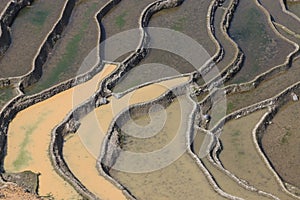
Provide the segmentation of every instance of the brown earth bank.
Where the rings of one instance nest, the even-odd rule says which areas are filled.
[[[291,102],[281,108],[281,109],[274,118],[268,128],[262,139],[262,145],[267,156],[275,169],[279,174],[284,181],[297,187],[300,188],[300,170],[299,172],[300,160],[299,154],[300,150],[300,141],[299,128],[300,126],[298,120],[300,116],[300,102]]]
[[[25,200],[33,200],[44,199],[42,198],[37,196],[30,193],[24,191],[24,189],[13,184],[0,184],[0,199],[11,200],[16,200],[20,199]]]

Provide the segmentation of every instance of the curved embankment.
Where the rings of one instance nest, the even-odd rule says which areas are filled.
[[[173,102],[175,98],[187,93],[186,88],[187,84],[174,88],[158,98],[146,103],[138,104],[128,108],[128,109],[118,115],[114,121],[111,125],[108,132],[109,134],[105,139],[105,140],[98,163],[98,167],[100,171],[105,170],[103,171],[109,174],[111,167],[113,167],[117,160],[122,146],[122,136],[118,128],[121,125],[128,121],[129,112],[131,116],[140,115],[147,112],[152,105],[157,103],[163,106],[163,107],[167,107]],[[198,166],[202,171],[207,179],[210,185],[214,190],[216,192],[223,197],[231,199],[241,199],[225,192],[220,189],[207,169],[203,165],[201,161],[191,152],[189,148],[190,144],[190,135],[193,130],[193,126],[195,114],[197,107],[195,103],[193,103],[193,112],[189,113],[191,115],[186,119],[188,119],[189,129],[184,134],[183,139],[186,141],[182,141],[186,146],[187,151],[185,155],[191,158]],[[209,192],[208,196],[212,194]],[[178,164],[176,161],[177,164],[174,164],[174,166]]]
[[[233,94],[241,92],[246,92],[254,89],[266,80],[270,79],[283,71],[289,70],[292,65],[293,60],[299,55],[299,45],[295,42],[291,42],[293,41],[289,40],[280,34],[276,29],[273,23],[272,23],[270,15],[268,14],[266,10],[261,7],[261,5],[256,2],[258,5],[264,12],[268,17],[268,22],[275,33],[286,41],[294,45],[295,49],[295,50],[288,55],[285,62],[283,64],[276,66],[265,72],[259,75],[258,75],[252,80],[248,82],[239,84],[235,84],[229,85],[223,88],[226,92],[226,94]],[[211,106],[211,102],[209,102],[210,97],[206,97],[200,104],[204,107],[206,107],[206,108]],[[203,111],[206,112],[208,111]]]
[[[23,90],[24,88],[29,86],[37,82],[41,77],[43,73],[43,66],[47,60],[49,54],[53,49],[56,43],[60,38],[60,36],[68,24],[72,13],[75,6],[76,0],[69,0],[66,2],[60,17],[57,22],[53,28],[49,33],[42,45],[41,45],[37,54],[33,62],[32,70],[21,78],[21,81],[19,85],[20,89]]]
[[[1,29],[0,34],[0,57],[3,56],[6,51],[9,47],[11,43],[11,35],[10,28],[13,22],[17,16],[20,10],[25,7],[31,5],[31,3],[35,0],[22,0],[18,1],[11,1],[6,5],[5,10],[1,13],[0,22]]]
[[[108,94],[112,91],[111,90],[123,76],[140,62],[147,55],[148,51],[147,46],[148,48],[150,37],[149,39],[149,35],[145,29],[148,25],[152,15],[164,9],[172,8],[178,6],[182,4],[184,0],[159,0],[155,2],[146,7],[143,11],[139,20],[140,38],[139,46],[138,46],[134,52],[123,61],[118,69],[111,76],[111,78],[104,81],[100,89],[100,95],[103,96],[107,96],[104,94]]]
[[[155,2],[147,7],[142,14],[140,27],[142,35],[141,38],[141,45],[137,48],[136,52],[129,56],[119,67],[116,71],[111,74],[109,78],[105,79],[100,85],[99,90],[91,97],[89,101],[77,108],[73,110],[73,112],[68,115],[63,122],[56,127],[53,131],[53,138],[52,138],[50,154],[52,155],[53,162],[58,164],[60,166],[57,170],[59,174],[65,177],[70,177],[73,179],[68,181],[73,181],[76,188],[82,195],[89,197],[93,196],[90,192],[85,190],[85,188],[73,175],[66,167],[66,165],[62,157],[61,152],[62,151],[61,144],[63,135],[70,132],[74,132],[77,128],[71,125],[76,124],[78,120],[86,115],[105,101],[106,97],[111,96],[109,88],[113,87],[125,72],[129,71],[138,62],[145,56],[146,49],[145,47],[147,43],[146,34],[144,28],[147,26],[148,22],[153,14],[158,11],[180,5],[182,1],[169,0],[167,1],[159,1]],[[114,6],[114,1],[111,1],[105,8]]]
[[[61,36],[61,39],[56,43],[55,48],[47,60],[43,67],[43,74],[39,80],[39,81],[24,90],[25,95],[30,95],[38,93],[46,89],[70,79],[89,70],[88,66],[97,64],[99,61],[99,46],[98,48],[100,28],[96,16],[100,9],[110,0],[105,0],[100,2],[97,0],[93,0],[89,1],[83,2],[80,1],[76,3],[71,16],[71,19],[67,27]]]
[[[19,87],[17,89],[19,95],[6,104],[6,106],[1,110],[0,117],[1,121],[0,128],[0,151],[1,169],[3,166],[3,159],[5,155],[6,133],[7,133],[8,125],[12,118],[21,110],[33,104],[29,103],[34,103],[46,99],[48,95],[53,95],[57,93],[57,91],[47,91],[43,94],[39,94],[33,97],[25,97],[21,91],[24,87],[23,82],[29,81],[24,85],[29,85],[38,80],[32,77],[37,77],[41,76],[42,70],[42,65],[47,57],[50,50],[53,49],[53,44],[54,46],[56,40],[58,39],[56,34],[62,32],[68,20],[74,6],[75,2],[74,0],[70,0],[65,4],[65,8],[61,18],[56,25],[52,32],[50,33],[45,42],[42,46],[38,54],[33,67],[34,69],[26,75],[16,78],[10,78],[0,79],[0,83],[11,84],[19,84]],[[27,79],[19,82],[22,78]],[[60,86],[60,88],[64,88],[64,86]],[[32,79],[28,78],[31,77]]]
[[[279,107],[283,106],[287,102],[291,100],[291,92],[300,92],[300,83],[298,82],[272,98],[265,100],[261,102],[245,108],[241,109],[230,114],[223,118],[221,122],[212,129],[211,128],[211,132],[217,134],[221,129],[222,124],[227,122],[235,118],[239,118],[243,116],[247,115],[251,113],[265,108],[270,107],[270,110],[256,126],[255,130],[253,132],[253,140],[255,144],[257,150],[268,167],[271,172],[273,173],[281,187],[286,193],[294,197],[299,198],[289,192],[283,182],[279,176],[271,166],[272,166],[268,160],[263,152],[260,141],[265,130],[268,124],[276,113]],[[217,150],[213,152],[219,154],[220,146],[216,146]],[[219,160],[217,156],[214,156],[215,161],[221,165]]]
[[[1,27],[0,36],[0,58],[4,54],[9,47],[11,43],[11,33],[10,28],[13,22],[17,16],[20,10],[26,6],[30,5],[33,1],[34,0],[23,0],[18,2],[12,1],[8,2],[5,8],[1,14],[0,21],[0,29]],[[19,79],[11,78],[0,78],[0,88],[5,87],[12,86],[13,84],[17,84],[19,81]]]
[[[24,87],[22,81],[17,89],[19,95],[6,104],[6,106],[1,110],[0,117],[0,171],[3,171],[3,160],[5,156],[5,152],[8,126],[11,121],[16,115],[20,111],[34,104],[45,100],[59,93],[86,81],[90,79],[102,69],[102,64],[97,64],[99,65],[93,66],[91,70],[84,74],[76,76],[76,77],[57,85],[52,87],[37,94],[30,96],[25,96],[22,91]],[[64,26],[61,26],[70,19],[67,18],[71,16],[72,9],[74,8],[74,0],[70,0],[66,2],[64,11],[61,16],[61,17],[53,30],[63,31]],[[42,66],[39,67],[34,69],[26,75],[24,75],[28,77],[23,81],[28,86],[38,80],[33,77],[40,77],[42,70]],[[112,0],[103,7],[96,16],[98,22],[99,24],[102,16],[112,8],[116,0]],[[50,32],[48,39],[53,41],[57,40],[55,32]],[[47,47],[47,39],[43,46]],[[15,78],[8,78],[10,83],[12,79],[15,80]],[[16,81],[17,85],[20,81]],[[49,37],[53,35],[53,38]],[[48,51],[43,53],[49,53]],[[38,67],[35,64],[34,67]],[[3,81],[0,79],[0,83]],[[5,82],[8,80],[2,80]],[[35,61],[38,62],[38,60]]]
[[[117,114],[119,114],[122,110],[128,106],[155,98],[163,93],[171,87],[188,81],[188,77],[164,81],[159,83],[143,87],[131,92],[119,99],[112,97],[108,99],[109,103],[105,105],[100,106],[80,120],[80,126],[76,132],[76,135],[72,136],[65,135],[64,138],[70,137],[63,146],[63,155],[66,162],[67,166],[77,179],[91,192],[101,199],[124,199],[120,193],[112,192],[113,184],[106,178],[100,175],[98,171],[95,167],[103,139],[107,132],[110,124]],[[76,148],[79,149],[78,154],[74,154],[74,144],[76,144]],[[86,169],[90,169],[88,174]],[[76,96],[76,90],[75,92],[75,98]]]
[[[288,102],[280,108],[279,108],[277,113],[272,120],[272,123],[268,125],[266,130],[261,140],[261,144],[266,155],[271,162],[273,167],[278,173],[281,178],[282,178],[286,185],[290,184],[291,186],[295,186],[293,193],[297,194],[297,187],[299,192],[300,184],[299,176],[296,174],[299,174],[298,165],[300,162],[298,154],[300,146],[299,145],[299,138],[298,136],[299,124],[296,122],[299,117],[300,106],[299,102]],[[294,187],[290,187],[291,190]],[[289,188],[287,185],[287,190]]]
[[[231,0],[228,7],[227,7],[222,19],[220,26],[221,33],[225,38],[227,40],[233,45],[236,50],[234,57],[229,65],[225,66],[225,68],[221,70],[220,74],[218,76],[214,77],[201,88],[202,90],[205,89],[219,86],[223,84],[225,82],[231,79],[241,68],[245,58],[244,54],[236,42],[230,37],[228,32],[230,27],[230,24],[234,16],[234,13],[239,3],[239,0]],[[225,50],[225,57],[226,55],[226,48]],[[222,63],[222,60],[218,61]],[[221,9],[220,7],[216,9]]]
[[[284,193],[270,170],[266,166],[255,147],[252,136],[252,131],[263,116],[266,112],[266,110],[261,110],[243,117],[236,120],[232,120],[225,124],[220,139],[222,143],[223,150],[219,153],[220,161],[225,169],[229,170],[231,174],[233,174],[245,181],[249,188],[255,189],[255,192],[259,195],[263,195],[270,198],[275,199],[293,199]]]
[[[112,65],[107,65],[100,73],[87,82],[65,91],[49,99],[34,105],[18,113],[10,124],[8,131],[8,140],[7,153],[4,166],[6,171],[11,172],[29,170],[41,173],[39,177],[39,194],[44,196],[51,192],[55,198],[62,199],[79,198],[73,188],[61,179],[55,172],[51,163],[48,150],[51,139],[51,131],[72,109],[90,97],[97,89],[97,84],[100,81],[113,71],[117,67]],[[74,90],[80,91],[80,101],[73,101],[74,95]],[[23,120],[33,115],[37,117],[31,123]],[[94,87],[94,90],[89,89]],[[65,105],[62,108],[61,105]]]
[[[277,1],[275,2],[271,0],[259,0],[259,3],[269,12],[272,17],[273,21],[274,21],[280,24],[284,25],[290,30],[295,33],[296,33],[300,34],[300,28],[299,23],[300,25],[300,19],[294,17],[291,13],[287,12],[285,12],[280,1]]]
[[[270,194],[263,191],[259,190],[260,188],[257,189],[246,182],[244,180],[240,179],[226,169],[225,170],[223,166],[221,163],[218,159],[218,155],[221,150],[222,146],[218,145],[215,148],[213,155],[214,155],[214,160],[211,162],[215,162],[214,164],[222,171],[234,180],[240,185],[248,190],[258,192],[258,194],[265,195],[263,196],[268,196],[274,199],[279,199],[275,196]],[[264,104],[257,104],[255,105],[250,107],[246,109],[243,109],[238,112],[236,112],[237,115],[231,119],[238,118],[242,116],[247,115],[255,111],[256,110],[265,109],[263,108],[268,107],[268,104],[262,105]],[[283,98],[282,100],[286,101],[290,101],[291,97],[290,98],[290,93],[295,90],[299,90],[297,85],[293,85],[296,86],[290,88],[286,91],[281,94],[287,95],[285,97],[281,96]],[[275,176],[279,182],[281,186],[283,186],[281,183],[280,178],[279,180],[277,176],[274,171]],[[270,109],[270,112],[274,113],[276,109],[271,108],[273,109]],[[273,170],[270,165],[268,165],[269,169],[273,172]],[[269,122],[262,123],[267,126]],[[216,134],[219,134],[217,129],[216,131],[215,129]],[[261,146],[257,144],[257,147],[261,147]],[[258,152],[262,153],[261,152],[260,149]],[[286,93],[284,93],[288,91],[290,92]],[[269,105],[273,104],[271,102]],[[282,193],[281,195],[280,199],[282,197]],[[270,191],[270,188],[269,191],[272,192],[273,190]],[[255,136],[255,140],[256,142],[256,138]],[[274,194],[277,195],[278,193]],[[287,192],[285,189],[284,190]]]

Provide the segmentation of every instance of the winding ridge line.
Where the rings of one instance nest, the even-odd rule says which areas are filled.
[[[284,192],[291,196],[295,198],[300,199],[300,197],[290,192],[286,187],[283,182],[283,181],[277,173],[272,167],[263,150],[260,140],[262,136],[264,131],[265,131],[269,121],[273,120],[272,119],[278,111],[279,108],[289,101],[290,101],[291,93],[296,90],[300,91],[300,82],[297,82],[286,89],[277,95],[273,97],[252,105],[241,109],[234,112],[222,118],[218,124],[210,130],[210,131],[216,135],[220,133],[222,124],[227,122],[233,119],[242,117],[262,109],[269,108],[269,112],[257,123],[256,127],[253,131],[253,139],[255,143],[257,151],[262,158],[269,169],[273,173]],[[220,161],[216,155],[215,159],[218,163],[222,163]],[[217,150],[216,149],[217,156],[220,149],[217,149],[221,146],[216,146]]]
[[[234,196],[223,191],[218,185],[215,181],[213,177],[196,155],[191,151],[190,146],[191,142],[190,137],[194,130],[194,120],[197,110],[199,109],[197,103],[192,99],[188,93],[188,86],[192,81],[192,74],[188,83],[178,86],[174,87],[166,92],[162,95],[150,101],[133,105],[124,111],[118,114],[114,119],[110,126],[107,134],[104,139],[103,144],[99,158],[98,157],[97,167],[101,174],[105,175],[117,184],[121,184],[119,182],[113,179],[109,175],[109,169],[112,167],[120,153],[119,142],[118,143],[120,135],[117,130],[118,129],[118,125],[124,121],[123,116],[130,112],[131,114],[143,112],[146,112],[147,108],[151,107],[151,105],[158,103],[164,107],[168,107],[177,96],[186,95],[193,104],[193,110],[190,115],[188,121],[188,130],[185,136],[186,138],[186,142],[187,152],[196,163],[202,171],[210,184],[216,193],[217,192],[220,196],[233,200],[241,200],[241,198]]]
[[[272,194],[256,188],[248,183],[247,181],[240,178],[235,175],[228,170],[224,168],[224,167],[221,162],[218,158],[218,156],[222,150],[222,147],[219,139],[217,139],[217,141],[216,145],[213,149],[213,152],[207,156],[208,159],[210,163],[211,163],[218,169],[234,181],[243,188],[249,191],[254,192],[255,192],[260,195],[271,198],[275,200],[280,200],[278,197]]]
[[[3,167],[3,163],[5,155],[5,151],[7,139],[7,134],[8,126],[11,121],[17,114],[19,112],[34,104],[45,100],[59,93],[77,85],[89,80],[101,70],[102,64],[98,64],[91,69],[91,70],[84,74],[75,77],[69,80],[62,83],[56,85],[37,94],[30,96],[25,96],[20,90],[18,96],[8,103],[6,107],[1,111],[0,116],[0,171],[4,171]],[[99,23],[97,16],[102,16],[102,7],[95,17],[95,20]],[[116,1],[113,0],[111,4],[108,3],[104,8],[107,9],[107,5],[109,5],[108,7],[115,4]],[[101,29],[98,25],[100,35],[101,33]],[[66,15],[69,17],[72,15]]]
[[[11,27],[18,14],[24,7],[29,6],[31,5],[34,0],[22,0],[14,1],[16,0],[11,0],[6,6],[2,13],[1,12],[0,21],[1,30],[0,39],[0,57],[4,55],[10,45],[12,40],[11,35]],[[10,84],[7,81],[5,85]],[[1,87],[2,83],[1,85],[0,83],[0,89]]]
[[[235,41],[230,37],[228,32],[230,27],[231,22],[234,16],[234,13],[238,5],[239,1],[240,0],[231,0],[231,1],[223,16],[223,19],[221,24],[220,24],[223,35],[234,45],[237,52],[234,59],[233,59],[231,64],[230,64],[221,71],[220,74],[213,78],[207,83],[206,83],[202,86],[201,87],[202,90],[209,90],[214,87],[217,87],[221,85],[235,75],[241,68],[245,57],[243,52]]]
[[[294,18],[300,22],[300,18],[296,15],[288,10],[287,9],[287,5],[286,7],[287,1],[288,0],[279,0],[282,8],[282,11],[290,15]]]
[[[49,90],[42,94],[42,93],[29,97],[25,96],[21,89],[24,88],[23,84],[24,80],[23,80],[18,83],[19,84],[17,88],[18,95],[6,104],[2,109],[0,113],[0,171],[3,171],[3,160],[5,155],[6,141],[6,137],[8,126],[10,122],[18,112],[28,107],[33,104],[46,99],[52,93],[53,95],[57,93],[56,91],[49,92]],[[58,38],[56,38],[56,33],[61,33],[64,29],[69,19],[65,18],[69,18],[74,7],[76,0],[70,0],[66,2],[65,7],[62,14],[60,18],[53,29],[49,34],[49,35],[45,41],[42,45],[39,52],[38,51],[37,56],[31,72],[26,75],[20,77],[14,78],[8,78],[9,82],[11,80],[15,80],[25,79],[27,77],[38,77],[41,75],[37,74],[33,75],[33,74],[38,72],[42,73],[42,66],[47,58],[47,54],[53,49],[54,45]],[[36,80],[31,80],[32,83]],[[0,82],[4,80],[1,78]]]
[[[53,162],[55,166],[55,170],[62,176],[80,193],[85,196],[95,196],[89,191],[87,191],[80,181],[77,180],[68,167],[63,158],[62,151],[63,146],[62,139],[65,135],[76,131],[78,127],[74,126],[74,124],[79,124],[78,120],[83,117],[90,112],[95,108],[101,106],[101,99],[106,98],[111,95],[110,89],[116,84],[117,80],[128,71],[133,67],[145,56],[147,44],[149,39],[147,34],[144,29],[148,24],[151,17],[154,13],[158,12],[163,9],[173,8],[180,5],[184,0],[160,0],[151,4],[144,9],[140,18],[141,41],[139,46],[134,53],[124,60],[114,72],[112,72],[110,76],[102,81],[98,90],[91,98],[78,107],[71,111],[64,121],[57,126],[52,132],[52,140],[50,146],[50,154]],[[135,199],[130,193],[127,189],[122,186],[117,184],[116,186],[123,191],[123,192],[128,198]],[[111,1],[106,5],[113,8],[115,1]],[[115,183],[112,178],[107,175],[102,174],[109,180]],[[98,17],[99,23],[101,27],[101,21]]]
[[[144,59],[147,54],[149,50],[148,49],[150,37],[145,28],[146,27],[148,26],[150,18],[156,13],[162,10],[179,6],[185,1],[183,0],[159,0],[152,3],[144,9],[142,13],[139,21],[140,37],[140,41],[139,45],[134,52],[130,55],[123,61],[122,62],[120,66],[116,71],[112,73],[111,78],[105,80],[103,84],[101,86],[101,96],[105,96],[111,93],[111,89],[115,86],[122,76],[123,76],[129,71],[133,68],[143,59]]]

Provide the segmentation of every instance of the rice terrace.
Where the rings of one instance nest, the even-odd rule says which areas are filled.
[[[240,200],[300,200],[300,4],[300,0],[0,0],[0,199],[19,200],[169,200],[217,200],[221,199]]]

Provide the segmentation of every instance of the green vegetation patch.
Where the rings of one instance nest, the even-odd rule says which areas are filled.
[[[171,27],[173,30],[179,31],[183,31],[184,29],[184,27],[187,22],[187,21],[186,17],[182,17],[180,18],[176,21],[175,21]]]
[[[292,134],[292,133],[289,128],[287,128],[285,127],[286,132],[285,133],[281,139],[280,142],[282,145],[287,144],[288,144],[289,140],[289,138]]]
[[[49,11],[45,10],[40,10],[42,11],[35,11],[32,13],[31,22],[34,25],[39,27],[43,26],[49,14]]]
[[[34,94],[52,86],[59,83],[66,75],[67,77],[69,73],[72,73],[73,66],[77,56],[79,56],[80,48],[81,43],[85,35],[85,33],[88,29],[89,22],[91,13],[94,13],[97,7],[95,2],[94,4],[90,6],[86,12],[84,14],[84,18],[83,22],[79,25],[81,26],[79,32],[72,37],[68,42],[66,46],[65,51],[61,58],[57,64],[52,70],[47,73],[43,74],[44,78],[32,87],[27,89],[26,93],[30,94]]]
[[[118,29],[122,29],[125,25],[126,21],[124,18],[127,16],[127,12],[124,12],[122,13],[116,17],[115,22],[115,24],[120,28]]]
[[[0,109],[11,99],[13,98],[15,94],[14,93],[13,88],[7,87],[5,88],[0,88]]]
[[[50,112],[45,113],[41,114],[41,115],[37,120],[37,121],[27,126],[20,127],[24,130],[25,137],[19,147],[20,147],[20,151],[16,159],[13,163],[14,169],[15,171],[19,171],[22,167],[28,165],[28,163],[32,160],[31,156],[27,150],[27,148],[30,143],[31,136],[33,133],[38,127],[45,119],[45,118],[49,113]]]

